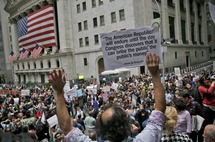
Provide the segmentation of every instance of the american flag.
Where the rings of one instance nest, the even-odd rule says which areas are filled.
[[[22,50],[20,54],[20,58],[23,59],[24,59],[28,56],[29,52],[29,51],[24,48],[22,48]]]
[[[9,57],[9,61],[12,62],[16,59],[17,55],[17,54],[12,51],[11,50]]]
[[[34,58],[37,58],[41,52],[43,48],[38,44],[37,43],[33,50],[31,54]]]
[[[23,18],[17,22],[19,47],[19,51],[22,51],[22,48],[33,50],[34,47],[36,43],[40,43],[44,47],[56,46],[56,42],[54,26],[54,12],[53,5],[51,4],[49,5],[44,7],[34,12]]]

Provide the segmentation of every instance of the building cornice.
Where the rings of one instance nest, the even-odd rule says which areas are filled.
[[[15,18],[19,16],[26,15],[23,13],[27,13],[27,14],[35,10],[36,10],[36,5],[43,6],[43,3],[46,2],[50,3],[54,1],[52,0],[8,0],[6,5],[4,9],[6,9],[4,10],[10,14],[10,20],[15,19],[17,19]]]

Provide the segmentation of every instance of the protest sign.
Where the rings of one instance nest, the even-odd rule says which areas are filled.
[[[77,96],[80,97],[83,95],[82,90],[83,89],[78,89],[77,92]]]
[[[21,90],[21,95],[24,96],[29,96],[30,94],[30,90]]]
[[[55,115],[47,119],[48,125],[49,123],[50,128],[58,124],[57,115]]]
[[[105,86],[101,89],[105,92],[110,92],[110,86]]]
[[[180,68],[179,67],[175,67],[174,69],[175,75],[180,76],[181,75],[180,70]]]
[[[19,98],[14,98],[14,102],[15,104],[19,104]]]
[[[70,90],[66,92],[64,96],[67,101],[68,95],[69,97],[69,98],[73,100],[76,96],[77,98],[77,89],[75,88],[74,88],[70,89]]]
[[[89,94],[97,94],[97,86],[95,85],[93,86],[92,84],[91,86],[87,86],[86,89],[87,89]]]
[[[66,83],[64,87],[64,93],[68,92],[70,89],[70,82],[68,81],[66,81]]]
[[[21,120],[22,125],[27,126],[30,124],[33,124],[31,123],[35,122],[35,117],[30,117],[32,118],[22,119]]]
[[[108,95],[106,91],[103,95],[103,100],[104,102],[108,101]]]
[[[141,66],[145,65],[145,56],[147,52],[151,53],[155,53],[159,55],[161,60],[162,55],[161,50],[161,40],[159,31],[152,27],[142,27],[144,28],[137,29],[133,29],[116,32],[107,33],[101,34],[101,40],[103,53],[105,68],[107,70],[111,70],[124,67],[132,67]]]

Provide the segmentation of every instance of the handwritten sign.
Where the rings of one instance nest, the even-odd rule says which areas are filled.
[[[162,51],[161,53],[161,40],[159,31],[155,29],[152,27],[143,27],[145,28],[137,29],[132,29],[123,31],[107,33],[101,34],[101,38],[103,54],[104,58],[105,69],[107,70],[111,70],[124,67],[132,67],[145,65],[145,56],[147,52],[151,53],[155,53],[159,55],[161,60]]]
[[[55,115],[47,119],[48,125],[49,123],[50,128],[58,124],[57,115]]]
[[[35,117],[30,117],[32,118],[22,119],[21,120],[22,125],[27,126],[30,124],[34,123],[35,121]]]

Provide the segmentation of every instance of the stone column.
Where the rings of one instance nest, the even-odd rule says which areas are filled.
[[[12,43],[13,49],[11,50],[15,51],[13,52],[19,55],[19,51],[18,38],[17,25],[15,20],[14,19],[11,25],[11,29]]]
[[[198,15],[197,4],[195,0],[193,4],[194,4],[194,11],[195,15],[194,13],[195,17],[194,28],[195,35],[194,33],[194,39],[197,44],[199,44],[199,28],[198,19]]]
[[[207,45],[208,43],[208,29],[207,31],[208,27],[207,20],[206,10],[207,12],[206,7],[206,2],[203,2],[205,3],[201,6],[202,8],[201,13],[202,11],[202,21],[201,26],[202,24],[202,30],[201,28],[202,32],[200,33],[202,33],[201,38],[202,36],[202,42],[205,42],[203,43]]]
[[[178,43],[181,44],[182,44],[182,40],[181,25],[181,17],[180,6],[180,2],[181,1],[177,0],[175,2],[175,36],[177,41],[178,39]]]
[[[58,26],[59,30],[58,28],[59,33],[59,37],[57,38],[59,38],[60,50],[62,52],[64,52],[65,48],[67,48],[66,45],[66,30],[70,30],[68,29],[66,29],[65,21],[64,16],[66,13],[63,11],[65,10],[64,7],[64,1],[60,0],[62,1],[57,1],[57,8],[58,22]]]
[[[163,39],[167,39],[170,38],[169,23],[168,8],[167,0],[162,0],[161,3],[161,11],[162,15],[161,13],[162,17],[161,16],[162,20],[161,23],[162,21],[162,28],[161,26],[162,29]]]
[[[190,9],[190,5],[189,0],[185,0],[186,10],[186,39],[190,45],[191,43],[192,45],[191,34],[191,20]]]

